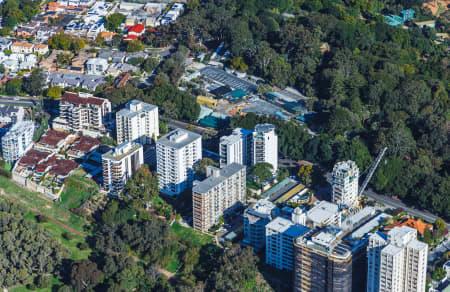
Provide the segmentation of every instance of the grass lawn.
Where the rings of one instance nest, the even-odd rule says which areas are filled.
[[[166,268],[169,272],[176,273],[176,272],[178,268],[180,263],[178,257],[177,253],[174,253],[172,256],[171,260],[169,264]]]
[[[51,221],[46,222],[42,223],[38,223],[36,219],[36,215],[30,211],[24,216],[24,219],[32,220],[40,225],[46,230],[53,234],[53,237],[60,241],[71,253],[73,260],[84,259],[88,258],[91,253],[91,249],[89,248],[85,250],[80,250],[77,246],[80,242],[85,242],[84,238],[78,235],[73,235],[73,237],[70,241],[66,239],[61,235],[67,232],[64,228],[55,223]]]
[[[33,208],[57,220],[82,233],[86,233],[83,227],[90,224],[87,221],[73,214],[61,206],[57,205],[52,202],[41,197],[42,194],[32,192],[16,184],[12,181],[4,177],[0,176],[0,188],[4,190],[6,194],[15,199],[26,207],[29,208]]]
[[[61,195],[61,203],[67,207],[72,209],[80,207],[83,203],[85,201],[95,192],[96,192],[98,188],[97,184],[89,180],[85,179],[83,174],[76,171],[72,176],[68,178],[65,189]]]
[[[213,237],[209,235],[205,234],[202,233],[190,228],[185,227],[181,225],[177,222],[173,222],[172,229],[176,236],[185,240],[190,241],[191,241],[194,246],[202,246],[207,244],[214,243]]]
[[[4,165],[5,170],[9,171],[10,172],[11,172],[12,166],[12,164],[8,162],[5,162],[5,167]]]
[[[51,292],[53,287],[57,287],[63,284],[62,282],[52,276],[51,283],[50,287],[42,289],[38,289],[38,288],[31,290],[30,290],[24,286],[19,286],[8,290],[8,291],[13,292],[26,292],[30,291],[43,292]]]

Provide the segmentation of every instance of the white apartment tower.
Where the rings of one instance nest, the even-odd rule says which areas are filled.
[[[273,167],[274,174],[278,168],[278,138],[275,132],[275,126],[271,124],[257,124],[253,133],[253,156],[252,165],[265,162],[266,163],[270,163]]]
[[[81,133],[88,136],[99,137],[106,134],[106,123],[110,120],[111,110],[111,103],[106,99],[95,97],[90,94],[84,93],[77,93],[65,92],[60,101],[59,108],[60,116],[53,121],[53,128],[67,130],[72,132]]]
[[[252,130],[250,130],[239,128],[233,130],[232,135],[221,137],[219,149],[220,153],[220,167],[222,168],[229,164],[233,163],[237,163],[249,166],[251,164],[252,142]]]
[[[162,192],[169,195],[178,195],[188,187],[191,187],[194,179],[194,164],[201,160],[202,154],[201,136],[195,133],[182,129],[176,129],[158,140],[156,144],[157,164],[157,169],[159,180],[159,187]]]
[[[193,223],[194,229],[202,231],[207,231],[215,224],[219,223],[219,218],[225,214],[230,212],[246,203],[246,170],[245,166],[236,163],[232,163],[220,169],[210,166],[207,167],[207,178],[204,180],[195,184],[192,191],[193,195]]]
[[[358,189],[359,169],[354,161],[350,160],[346,161],[335,163],[332,174],[332,202],[337,203],[335,204],[351,207],[356,205],[358,201]]]
[[[300,221],[296,222],[283,217],[278,217],[276,218],[266,225],[266,263],[280,270],[288,270],[290,271],[294,269],[294,240],[310,230],[309,228],[301,224],[303,220],[300,218],[304,217],[300,214],[296,214],[297,218],[291,218],[294,219],[300,219]]]
[[[156,140],[159,135],[159,122],[158,107],[138,100],[132,100],[126,104],[125,108],[116,113],[116,122],[117,142],[120,144],[129,141],[139,142],[141,144],[151,144],[153,140]]]
[[[121,144],[108,152],[102,155],[103,177],[103,181],[104,189],[113,195],[120,195],[127,181],[144,163],[143,154],[143,147],[138,143],[130,142],[126,142]]]
[[[5,161],[12,162],[19,160],[28,150],[32,145],[33,141],[34,127],[34,123],[31,121],[19,121],[11,127],[7,133],[1,138],[2,154]]]
[[[368,269],[367,288],[367,292],[424,292],[426,284],[427,259],[428,245],[417,240],[417,230],[406,226],[393,228],[386,236],[380,233],[372,234],[369,238],[369,242],[367,248]]]

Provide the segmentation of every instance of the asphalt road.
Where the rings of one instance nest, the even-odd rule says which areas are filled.
[[[418,216],[430,222],[433,222],[439,217],[426,210],[420,210],[414,207],[409,206],[397,199],[375,193],[372,189],[367,188],[363,194],[372,199],[382,203],[387,207],[394,208],[402,208],[409,213],[415,216]],[[327,173],[325,176],[328,182],[331,182],[331,173]],[[450,225],[447,221],[447,228],[450,229]]]
[[[35,105],[37,101],[37,100],[31,98],[15,97],[0,96],[0,104],[14,105],[17,106],[29,106],[31,107]]]
[[[216,131],[214,130],[202,127],[179,121],[175,120],[171,120],[167,121],[167,124],[170,129],[174,129],[179,128],[187,129],[189,125],[193,126],[193,130],[192,131],[198,134],[202,135],[204,132],[209,133],[213,135],[216,134]]]
[[[389,207],[398,208],[402,208],[409,213],[415,216],[419,216],[428,221],[433,222],[439,217],[435,215],[428,211],[424,210],[420,210],[410,206],[408,206],[401,201],[387,196],[377,194],[370,189],[367,189],[363,194],[370,198],[382,203]],[[447,228],[449,228],[450,230],[450,224],[447,223]]]

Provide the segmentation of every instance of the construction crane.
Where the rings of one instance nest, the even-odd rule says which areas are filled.
[[[360,188],[359,193],[358,195],[361,196],[362,195],[370,180],[378,166],[383,157],[385,153],[388,148],[386,147],[382,149],[378,155],[368,174],[362,184]]]

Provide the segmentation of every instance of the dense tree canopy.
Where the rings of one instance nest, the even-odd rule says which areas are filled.
[[[446,126],[449,114],[449,63],[445,51],[449,41],[441,45],[435,42],[435,32],[448,32],[448,26],[443,19],[437,29],[421,29],[407,21],[408,29],[389,26],[378,13],[383,9],[383,14],[398,14],[401,9],[414,8],[417,19],[428,13],[420,7],[420,1],[369,1],[217,1],[207,0],[193,6],[172,29],[179,35],[179,40],[189,45],[194,38],[215,48],[221,41],[231,53],[231,60],[248,65],[248,72],[264,78],[269,83],[280,87],[293,86],[311,98],[307,106],[318,113],[315,123],[318,135],[313,137],[301,127],[272,118],[254,116],[231,118],[231,128],[239,126],[251,129],[255,123],[268,122],[275,124],[279,135],[279,151],[283,156],[296,159],[305,159],[323,164],[328,168],[337,160],[354,159],[363,172],[381,149],[387,147],[386,163],[381,166],[372,182],[376,189],[386,194],[397,195],[421,207],[430,209],[449,219],[450,200],[442,186],[448,186],[450,159]],[[280,12],[293,12],[293,17],[283,17]],[[389,168],[394,165],[399,173],[393,173]],[[307,13],[297,13],[301,9]]]
[[[4,287],[8,287],[19,284],[25,284],[29,282],[36,276],[55,272],[58,266],[62,261],[70,256],[68,250],[63,246],[47,232],[35,223],[31,221],[17,218],[10,214],[0,212],[0,257],[3,261],[0,261],[0,286]],[[7,204],[1,203],[0,208],[4,211],[8,212],[15,209]]]

